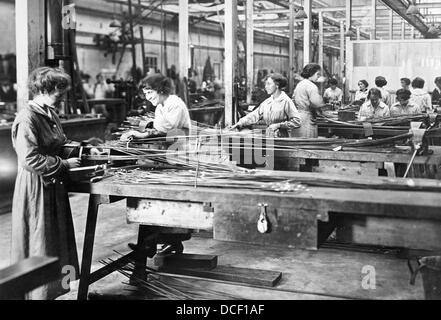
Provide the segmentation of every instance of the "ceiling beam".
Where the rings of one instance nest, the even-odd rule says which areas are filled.
[[[400,15],[403,19],[416,28],[419,32],[425,36],[427,35],[428,31],[428,26],[422,21],[420,17],[416,16],[410,16],[406,15],[406,12],[409,5],[404,3],[403,0],[382,0],[383,3]]]

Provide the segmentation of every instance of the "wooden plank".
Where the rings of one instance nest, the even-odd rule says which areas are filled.
[[[202,270],[190,269],[172,268],[162,269],[161,272],[191,276],[202,278],[213,279],[223,281],[269,287],[275,287],[280,281],[283,273],[275,271],[262,270],[252,269],[223,266],[219,266],[212,270]]]
[[[61,277],[61,270],[58,258],[40,257],[32,257],[4,269],[0,270],[0,300],[19,299],[23,299],[25,293],[32,291],[32,290],[57,279]]]
[[[324,160],[320,160],[319,166],[312,167],[312,172],[332,174],[341,174],[352,177],[356,176],[358,177],[365,176],[369,177],[378,176],[378,169],[376,163],[368,163],[352,162],[344,161]]]
[[[424,221],[417,219],[409,219],[373,217],[362,217],[354,215],[341,215],[339,219],[337,230],[337,240],[342,242],[359,244],[376,245],[426,250],[441,250],[441,222],[428,220]]]
[[[254,207],[257,203],[264,202],[269,203],[273,202],[275,206],[284,207],[316,208],[317,204],[323,205],[331,211],[363,214],[364,215],[382,215],[398,217],[411,217],[425,219],[441,219],[441,199],[438,192],[398,191],[370,190],[366,189],[309,187],[307,191],[301,193],[283,194],[272,192],[259,192],[244,189],[239,193],[235,189],[209,188],[190,189],[180,186],[125,185],[107,180],[92,185],[92,192],[97,193],[123,194],[129,197],[151,198],[168,200],[175,199],[179,201],[207,202],[223,202],[248,204]]]
[[[276,161],[286,158],[294,158],[313,159],[337,161],[371,162],[387,162],[408,164],[413,156],[409,153],[403,153],[367,152],[341,151],[315,150],[298,149],[291,151],[275,151],[275,155]],[[414,161],[415,164],[436,165],[441,164],[441,153],[435,151],[434,154],[430,155],[417,156]]]
[[[214,213],[206,208],[203,203],[176,201],[169,201],[150,199],[139,199],[129,198],[127,201],[127,219],[128,223],[135,223],[147,225],[157,226],[172,227],[188,229],[212,230],[213,222]]]
[[[287,247],[299,247],[314,250],[318,250],[317,236],[318,232],[317,227],[318,211],[295,208],[280,207],[269,204],[267,210],[267,219],[269,223],[269,231],[264,234],[259,232],[257,226],[260,215],[260,208],[255,203],[255,206],[249,206],[238,203],[229,202],[217,204],[215,208],[215,215],[213,228],[215,240],[240,242],[256,244],[268,246]]]
[[[156,255],[154,260],[155,266],[159,267],[160,269],[169,267],[173,268],[196,269],[211,270],[217,267],[218,260],[218,256],[214,255],[186,254],[182,254],[158,255]]]
[[[330,136],[334,135],[347,138],[352,138],[352,135],[356,135],[360,138],[364,138],[365,133],[363,128],[353,127],[338,127],[325,124],[319,124],[319,136]],[[400,128],[373,128],[374,136],[375,138],[396,136],[408,132],[408,129],[404,130]]]

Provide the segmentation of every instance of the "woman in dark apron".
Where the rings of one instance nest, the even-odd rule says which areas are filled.
[[[60,69],[44,67],[32,72],[29,78],[29,88],[33,95],[33,99],[18,114],[13,124],[12,131],[12,142],[18,157],[18,172],[15,187],[12,212],[12,237],[11,260],[15,263],[33,256],[42,256],[57,257],[63,270],[71,271],[70,279],[74,281],[79,274],[78,261],[72,216],[67,192],[64,180],[69,169],[80,166],[80,159],[74,158],[63,160],[61,156],[62,146],[66,144],[67,139],[62,129],[59,118],[55,111],[55,106],[69,89],[71,85],[71,78]],[[35,290],[27,295],[27,299],[35,299],[39,300],[54,299],[69,291],[69,286],[60,279]]]

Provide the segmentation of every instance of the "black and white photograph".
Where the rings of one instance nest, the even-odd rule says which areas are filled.
[[[441,300],[441,1],[431,0],[0,0],[0,300],[139,301],[177,319],[270,319],[276,306],[303,301],[402,301]]]

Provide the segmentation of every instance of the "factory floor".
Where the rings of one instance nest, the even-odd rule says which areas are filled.
[[[282,272],[282,280],[275,288],[267,289],[198,280],[191,280],[195,286],[228,293],[240,299],[279,299],[283,300],[316,299],[424,299],[421,277],[417,278],[416,286],[409,285],[409,273],[406,261],[387,254],[368,253],[330,249],[321,249],[317,252],[302,250],[272,248],[234,243],[227,243],[201,237],[193,237],[193,239],[185,243],[185,253],[193,253],[218,255],[218,265],[277,271]],[[98,260],[119,257],[113,250],[125,253],[129,253],[128,242],[136,242],[137,225],[127,225],[125,214],[125,201],[114,204],[102,206],[99,213],[93,259],[93,269],[102,266]],[[90,292],[100,297],[127,299],[134,298],[133,287],[125,284],[129,280],[117,272],[91,285]],[[75,223],[77,244],[80,257],[83,243],[88,199],[87,195],[73,194],[70,198]],[[0,269],[9,265],[9,259],[11,224],[11,213],[0,215]],[[70,293],[59,298],[63,300],[76,299],[78,282],[74,282]],[[364,289],[363,280],[366,275],[365,271],[370,271],[369,284],[375,277],[375,288]]]

